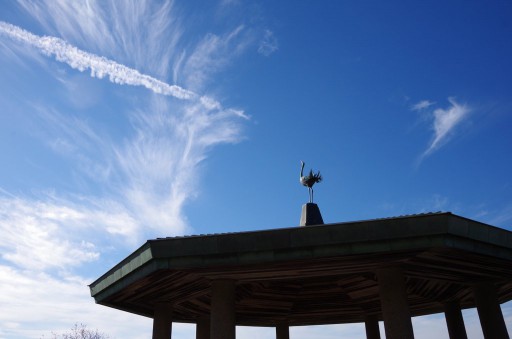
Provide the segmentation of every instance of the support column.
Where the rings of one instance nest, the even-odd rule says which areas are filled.
[[[450,339],[467,339],[467,335],[460,306],[457,301],[453,301],[444,304],[445,317],[448,329]]]
[[[276,339],[289,339],[289,328],[288,324],[284,323],[280,324],[279,323],[276,327]]]
[[[210,317],[204,316],[206,317],[202,317],[198,318],[196,325],[196,339],[210,339]]]
[[[388,338],[414,339],[414,335],[413,330],[410,311],[407,299],[405,280],[402,270],[398,267],[390,267],[377,270],[377,276],[379,287],[379,291],[381,302],[381,306],[386,336]]]
[[[231,280],[213,280],[211,286],[212,290],[211,309],[210,339],[235,339],[236,335],[235,312],[235,282]]]
[[[491,283],[484,283],[473,286],[473,293],[484,336],[484,338],[489,339],[497,338],[504,339],[508,339],[509,337],[501,309],[498,300],[495,286]]]
[[[152,339],[170,339],[172,331],[172,305],[167,303],[162,303],[160,304],[156,304],[155,306],[153,318],[153,334]]]
[[[369,315],[365,317],[365,325],[366,335],[367,339],[380,339],[380,331],[379,327],[378,318],[376,315]]]

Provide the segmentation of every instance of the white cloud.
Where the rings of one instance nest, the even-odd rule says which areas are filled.
[[[117,204],[112,202],[104,204],[103,209],[93,206],[86,207],[83,201],[80,205],[76,205],[67,200],[58,199],[48,196],[43,200],[26,199],[2,195],[0,199],[0,232],[2,236],[0,247],[2,254],[1,258],[23,269],[37,270],[42,272],[55,268],[62,270],[70,269],[99,259],[101,250],[94,244],[102,235],[111,234],[111,241],[114,242],[114,236],[126,237],[126,242],[131,243],[128,239],[138,238],[136,221],[127,211],[119,208]]]
[[[113,38],[109,31],[109,27],[103,22],[96,19],[102,10],[100,3],[93,1],[63,1],[59,0],[49,1],[32,1],[18,0],[18,4],[44,27],[45,31],[54,31],[66,39],[75,41],[81,44],[90,44],[90,36],[102,37],[94,44],[105,45],[111,45]],[[81,20],[76,20],[79,15]]]
[[[41,203],[32,204],[21,200],[4,199],[0,201],[0,228],[3,238],[0,245],[2,250],[2,259],[9,261],[20,267],[45,270],[50,267],[62,268],[97,259],[99,255],[88,243],[83,243],[78,240],[73,241],[68,238],[61,236],[60,226],[65,223],[70,229],[79,224],[82,216],[79,212],[60,206],[52,206]]]
[[[420,111],[425,109],[435,104],[435,102],[432,102],[428,100],[423,100],[411,106],[411,110],[416,111]]]
[[[124,85],[142,86],[156,93],[175,97],[181,99],[195,99],[197,95],[176,85],[170,85],[150,76],[106,58],[83,51],[71,45],[59,38],[46,36],[40,37],[18,27],[8,23],[0,21],[0,34],[3,34],[17,41],[25,43],[39,49],[43,53],[49,56],[54,56],[56,60],[67,64],[71,67],[82,72],[89,69],[92,77],[96,77],[100,79],[108,76],[109,80],[114,83]]]
[[[486,220],[489,224],[508,229],[512,231],[512,202],[509,202],[497,210],[495,206],[490,210],[493,212],[486,212],[485,214]]]
[[[234,29],[222,35],[208,34],[202,38],[184,62],[179,62],[176,66],[180,65],[182,67],[181,71],[183,75],[184,82],[188,88],[192,88],[197,91],[201,90],[207,83],[211,76],[215,74],[222,69],[235,57],[245,50],[250,40],[244,36],[245,28],[242,24]]]
[[[178,44],[183,33],[183,27],[179,17],[175,15],[174,2],[169,0],[156,2],[149,0],[130,1],[126,0],[111,1],[97,0],[80,1],[48,0],[35,1],[25,0],[17,0],[21,7],[47,31],[79,46],[87,46],[88,50],[107,56],[112,57],[121,62],[129,64],[140,70],[147,70],[151,73],[166,76],[170,64],[164,61],[173,59],[173,53],[178,53]]]
[[[101,1],[73,2],[57,0],[35,2],[20,0],[20,4],[51,36],[41,36],[5,22],[0,22],[0,43],[10,42],[1,48],[7,57],[29,66],[48,61],[39,51],[80,72],[88,71],[92,78],[107,77],[112,83],[146,87],[151,91],[137,91],[138,96],[129,102],[130,109],[114,112],[125,130],[120,138],[117,126],[106,126],[95,114],[87,115],[87,109],[94,109],[97,100],[92,96],[86,103],[82,98],[70,103],[85,110],[79,113],[62,108],[54,101],[21,102],[34,125],[33,132],[55,154],[69,160],[71,176],[77,182],[67,182],[65,186],[77,191],[46,194],[34,192],[16,196],[2,191],[0,198],[0,290],[10,292],[0,295],[1,306],[11,311],[0,314],[0,338],[26,337],[37,338],[52,331],[65,331],[76,322],[83,322],[119,338],[147,338],[151,325],[151,320],[93,304],[86,284],[103,272],[147,238],[182,234],[191,231],[183,211],[185,204],[198,194],[200,177],[199,166],[214,146],[224,143],[234,143],[243,139],[241,122],[249,117],[240,109],[226,108],[214,97],[165,83],[147,74],[157,74],[161,80],[170,76],[193,85],[194,90],[202,88],[212,75],[225,67],[248,46],[243,24],[220,34],[205,33],[192,43],[186,42],[187,49],[174,47],[182,45],[181,38],[186,27],[172,15],[172,2],[131,1],[119,5],[118,1]],[[52,88],[54,96],[80,95],[79,91],[68,89],[77,72],[55,73],[59,86]],[[189,326],[175,325],[172,330],[184,333],[183,338],[194,338]],[[88,196],[83,194],[78,187],[87,187]],[[100,90],[107,90],[114,86],[103,86]],[[47,72],[56,71],[48,66]]]
[[[260,42],[258,49],[258,53],[259,53],[265,56],[269,56],[278,50],[278,42],[273,32],[267,29],[266,31],[265,29],[264,35]]]
[[[122,338],[147,338],[151,330],[151,323],[149,319],[94,304],[90,296],[87,285],[88,281],[76,276],[64,276],[56,277],[40,272],[28,270],[21,270],[0,264],[0,301],[2,308],[9,312],[0,312],[0,338],[33,338],[50,337],[51,332],[62,332],[68,330],[73,324],[82,322],[87,324],[89,328],[97,328],[113,337]]]
[[[158,236],[182,234],[188,230],[188,223],[182,211],[185,203],[197,194],[199,173],[197,171],[198,166],[205,158],[212,147],[221,143],[233,143],[241,138],[240,126],[234,119],[240,119],[239,112],[232,110],[218,110],[219,104],[210,100],[205,103],[170,107],[167,101],[155,97],[150,107],[133,113],[132,118],[135,135],[121,145],[114,145],[115,172],[123,175],[123,187],[119,187],[126,205],[138,215],[146,227],[157,232]],[[174,115],[168,114],[174,107]]]
[[[433,128],[434,134],[431,142],[426,151],[422,154],[421,159],[429,155],[438,149],[447,141],[454,130],[468,115],[470,108],[464,104],[459,104],[453,97],[448,99],[450,105],[448,108],[444,109],[439,108],[434,110],[432,114],[433,120]],[[430,106],[430,102],[417,107],[425,106],[423,108]]]
[[[187,228],[187,220],[182,214],[183,204],[195,195],[196,167],[205,157],[208,150],[216,144],[234,142],[240,139],[240,124],[235,120],[249,118],[240,110],[223,108],[221,104],[212,97],[200,96],[176,86],[167,85],[110,60],[81,51],[56,38],[38,37],[17,27],[0,22],[0,28],[11,38],[20,39],[46,51],[47,44],[40,44],[41,40],[50,40],[49,49],[58,59],[80,70],[90,67],[92,76],[110,74],[112,81],[145,86],[157,93],[169,94],[186,100],[180,103],[153,98],[151,106],[135,110],[131,117],[135,136],[118,145],[105,134],[100,135],[85,120],[62,114],[48,107],[36,107],[47,128],[42,130],[49,145],[57,152],[75,158],[80,165],[78,169],[96,180],[103,180],[112,191],[117,190],[124,193],[118,197],[127,208],[134,211],[141,225],[157,231],[159,235],[183,234]],[[244,28],[239,27],[221,37],[208,34],[187,60],[188,65],[187,74],[196,74],[199,82],[210,72],[214,71],[233,56],[229,48],[239,51],[241,43],[232,43]],[[112,184],[113,175],[126,182]],[[61,53],[67,57],[61,58]]]

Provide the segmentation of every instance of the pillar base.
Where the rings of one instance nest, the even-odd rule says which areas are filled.
[[[300,222],[300,226],[319,225],[324,224],[320,211],[317,204],[313,203],[307,203],[302,206],[302,212]]]

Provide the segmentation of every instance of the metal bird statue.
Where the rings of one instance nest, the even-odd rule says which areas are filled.
[[[313,204],[313,185],[322,181],[322,176],[319,171],[315,174],[312,169],[310,170],[308,175],[304,176],[303,173],[304,168],[305,164],[302,160],[301,162],[300,179],[300,183],[304,186],[308,187],[309,195],[309,202]]]

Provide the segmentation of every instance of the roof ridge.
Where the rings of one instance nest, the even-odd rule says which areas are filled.
[[[299,226],[293,226],[289,227],[268,229],[241,231],[227,232],[211,233],[191,234],[178,236],[160,237],[152,240],[154,241],[159,240],[178,239],[198,237],[207,236],[213,236],[235,234],[255,232],[269,231],[278,229],[297,228],[304,228]],[[453,214],[450,212],[436,211],[438,212],[427,212],[412,214],[407,214],[396,216],[368,219],[340,222],[331,223],[319,225],[314,225],[315,227],[320,226],[326,226],[336,224],[357,223],[371,221],[386,220],[403,218],[414,217],[418,217],[435,215],[448,214]]]

